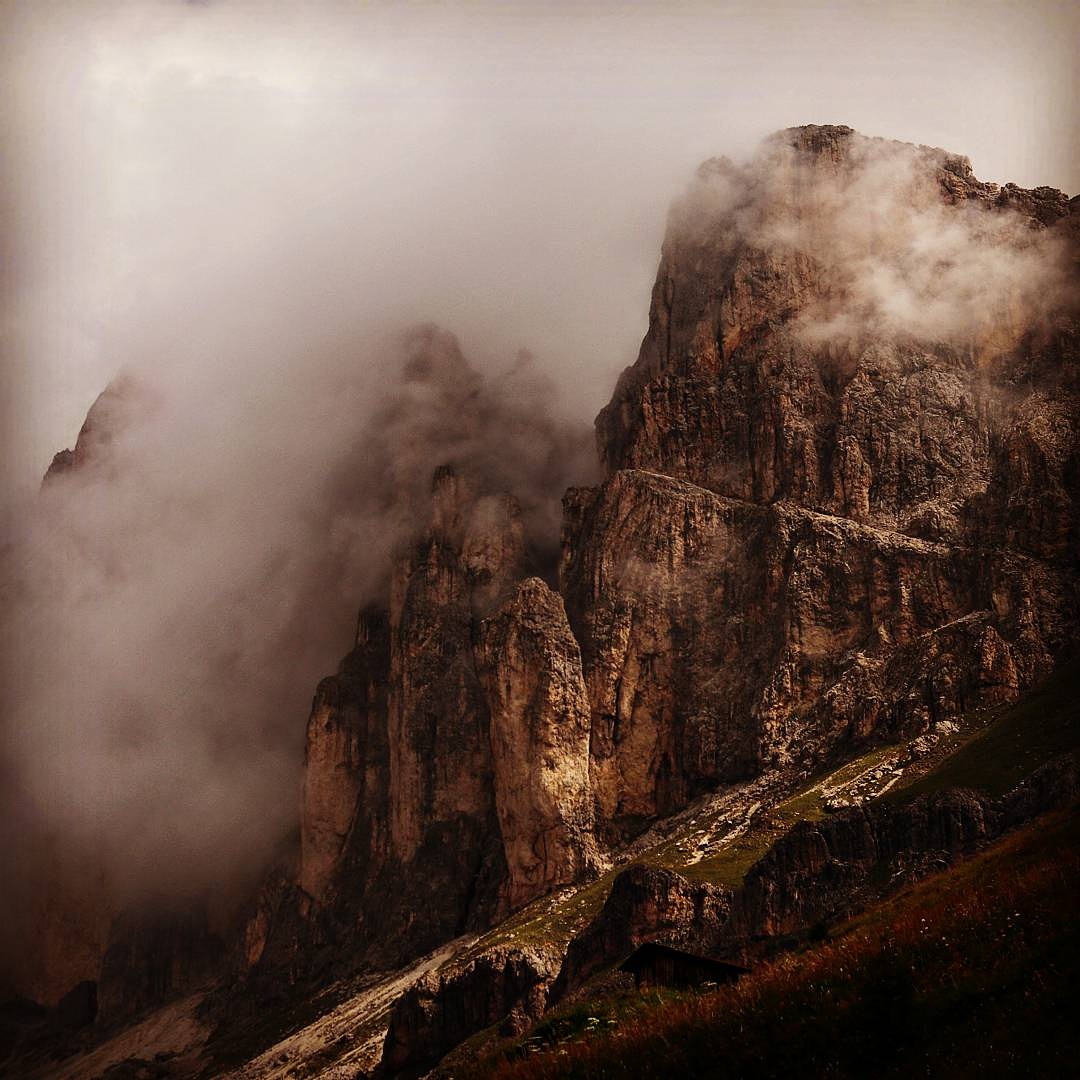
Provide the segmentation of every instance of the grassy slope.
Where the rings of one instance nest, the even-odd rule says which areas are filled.
[[[695,996],[684,996],[640,1010],[624,1008],[613,1026],[599,1020],[585,1037],[512,1062],[493,1063],[488,1073],[502,1080],[546,1080],[550,1078],[843,1076],[1009,1076],[1021,1069],[1040,1076],[1070,1076],[1078,1048],[1073,999],[1080,962],[1080,932],[1075,915],[1075,898],[1080,892],[1080,813],[1073,809],[1029,826],[976,857],[888,900],[835,930],[828,941],[762,966],[734,986]]]
[[[868,912],[811,953],[786,958],[745,980],[738,988],[720,991],[718,1011],[732,1008],[728,997],[751,993],[769,983],[778,1030],[796,1033],[778,1042],[767,1033],[759,1049],[766,1057],[740,1055],[738,1069],[701,1060],[680,1065],[697,1076],[779,1076],[796,1066],[799,1074],[834,1069],[837,1075],[862,1076],[853,1049],[866,1042],[857,1032],[839,1042],[829,1035],[826,1043],[839,1055],[810,1068],[816,1025],[841,1027],[852,1019],[839,1014],[853,1011],[879,1052],[896,1040],[889,1032],[904,1027],[919,1012],[923,1026],[905,1036],[927,1059],[907,1062],[904,1068],[923,1071],[953,1061],[949,1076],[970,1075],[959,1056],[925,1037],[932,1026],[952,1030],[949,1008],[942,1017],[941,1001],[922,1001],[916,1007],[911,968],[937,970],[921,955],[918,939],[927,935],[963,946],[963,959],[947,974],[958,990],[957,1009],[968,1007],[988,995],[984,1006],[965,1021],[975,1035],[970,1039],[957,1029],[949,1037],[966,1046],[985,1069],[1013,1054],[1054,1054],[1055,1040],[1062,1041],[1054,1011],[1060,1003],[1052,986],[1044,988],[1049,1010],[1041,1020],[1028,1000],[1035,990],[1012,1002],[1013,989],[997,987],[1025,1021],[1011,1021],[995,1004],[999,995],[991,984],[1010,974],[990,928],[994,913],[978,907],[981,890],[999,905],[1016,907],[1012,927],[1022,944],[1013,975],[1041,968],[1037,936],[1052,954],[1057,947],[1068,971],[1077,974],[1076,942],[1067,932],[1070,923],[1049,929],[1039,923],[1040,912],[1061,914],[1077,893],[1076,865],[1069,850],[1065,861],[1055,859],[1057,845],[1076,848],[1077,825],[1075,813],[1043,834],[1038,825],[1003,842],[990,852]],[[942,740],[933,755],[912,770],[886,796],[902,800],[957,785],[1002,795],[1045,761],[1080,748],[1080,663],[1070,662],[1017,705],[967,717],[958,732]],[[510,1071],[511,1076],[675,1076],[675,1056],[656,1072],[634,1050],[621,1063],[605,1056],[637,1031],[646,1031],[670,1018],[697,1016],[698,1039],[711,1053],[731,1053],[724,1040],[747,1041],[742,1027],[735,1033],[727,1021],[720,1023],[698,996],[617,991],[594,1001],[570,1005],[549,1018],[526,1039],[531,1048],[558,1045],[558,1051],[539,1055]],[[824,814],[824,786],[835,786],[876,765],[889,754],[888,746],[810,782],[713,857],[681,867],[668,848],[646,855],[645,861],[674,865],[684,874],[737,887],[748,869],[795,820],[817,819]],[[808,957],[827,966],[849,934],[862,958],[855,967],[839,972],[839,985],[829,988],[824,997],[798,990],[798,970],[815,966]],[[851,1003],[900,993],[903,1014],[897,1018],[895,1002],[878,1001],[889,1023],[878,1025]],[[1024,1042],[1008,1048],[1008,1032],[1042,1024],[1044,1037],[1037,1047]],[[990,968],[977,962],[975,945],[995,941]],[[794,963],[792,994],[786,1000],[776,977]],[[916,936],[903,940],[909,910],[921,910]],[[672,1054],[684,1054],[684,1032],[668,1031],[663,1039],[676,1039]],[[1010,881],[1021,891],[1010,899]],[[985,1048],[997,1046],[991,1062]],[[993,1025],[979,1018],[997,1016]],[[716,1025],[715,1039],[705,1029]]]
[[[823,785],[840,786],[851,781],[896,753],[896,747],[879,747],[838,768],[828,770],[802,786],[790,797],[754,820],[746,832],[729,843],[718,853],[694,863],[682,864],[676,859],[661,861],[688,878],[722,884],[734,889],[741,884],[747,872],[779,837],[798,821],[824,818],[826,797]]]
[[[891,797],[904,798],[952,787],[971,787],[999,796],[1006,793],[1043,763],[1061,754],[1075,752],[1080,746],[1080,661],[1074,660],[1062,667],[1015,705],[996,711],[947,757],[926,774],[901,784]]]

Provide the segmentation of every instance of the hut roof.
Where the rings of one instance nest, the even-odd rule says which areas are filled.
[[[619,966],[618,970],[635,974],[662,958],[672,959],[702,969],[712,970],[719,977],[729,979],[747,973],[749,969],[741,966],[698,954],[688,952],[655,942],[646,942],[636,948]]]

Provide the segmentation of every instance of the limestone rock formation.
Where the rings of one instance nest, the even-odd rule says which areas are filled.
[[[503,1034],[519,1033],[543,1013],[547,988],[558,969],[558,951],[545,946],[516,946],[486,951],[460,968],[447,973],[427,975],[395,1002],[384,1046],[380,1075],[403,1078],[423,1075],[451,1049],[475,1033],[498,1023]]]
[[[624,469],[596,490],[569,493],[562,583],[572,624],[580,641],[591,706],[594,781],[603,821],[618,825],[672,812],[712,785],[754,773],[808,739],[864,738],[874,732],[910,732],[978,703],[998,702],[1048,666],[1048,650],[1065,636],[1073,618],[1072,578],[1067,569],[1003,551],[977,554],[783,503],[764,506],[725,497],[658,474]]]
[[[604,906],[590,924],[571,941],[548,1000],[549,1007],[566,996],[597,972],[624,959],[641,943],[656,941],[694,951],[707,952],[712,948],[727,918],[731,899],[730,892],[722,886],[690,881],[671,870],[634,864],[616,877]]]
[[[1059,660],[1080,627],[1080,355],[1077,300],[1080,204],[1051,189],[981,183],[965,159],[934,149],[867,139],[843,127],[804,127],[776,134],[748,166],[708,161],[670,217],[641,353],[596,421],[603,482],[566,492],[557,590],[528,525],[544,513],[507,479],[549,474],[549,452],[515,472],[481,444],[491,433],[478,381],[450,336],[426,327],[415,336],[404,379],[445,457],[423,463],[432,489],[407,476],[410,531],[386,571],[386,595],[361,615],[354,650],[317,690],[307,730],[297,870],[276,870],[254,903],[234,954],[246,987],[279,987],[324,973],[390,968],[594,872],[616,845],[724,783],[844,754],[860,741],[915,736],[953,714],[1010,701]],[[1062,787],[1046,777],[1005,805],[957,793],[898,809],[854,810],[794,831],[752,873],[738,895],[637,866],[619,876],[604,911],[568,951],[558,994],[641,940],[660,938],[705,948],[724,942],[720,928],[773,938],[835,913],[878,874],[910,861],[966,852]],[[537,1010],[559,959],[525,946],[488,951],[420,983],[393,1009],[385,1066],[418,1073],[471,1032]],[[398,402],[380,419],[383,444],[416,429],[415,418]],[[125,991],[102,986],[101,1004],[145,1001],[136,974]],[[51,476],[90,454],[96,420],[84,432]]]
[[[505,495],[477,495],[453,468],[441,467],[434,473],[431,526],[401,554],[393,571],[389,610],[362,615],[357,645],[337,676],[319,686],[310,722],[301,837],[301,887],[314,904],[301,903],[300,916],[324,927],[320,934],[344,935],[351,949],[373,949],[388,963],[417,954],[494,915],[505,881],[505,862],[496,813],[489,711],[477,672],[473,639],[480,620],[493,609],[523,573],[524,545],[517,504]]]
[[[953,714],[1011,700],[1053,664],[1077,629],[1077,483],[1076,206],[1051,189],[1001,188],[976,180],[966,160],[937,150],[866,139],[846,128],[804,128],[778,133],[747,167],[708,161],[671,215],[641,354],[596,422],[607,477],[598,487],[570,489],[565,496],[558,594],[534,576],[518,503],[472,464],[436,470],[429,521],[395,561],[385,613],[317,697],[309,727],[299,895],[282,905],[288,956],[336,943],[389,964],[492,920],[602,865],[605,850],[720,784],[788,763],[797,768],[863,740],[914,736]],[[456,442],[472,406],[452,388],[473,378],[451,338],[425,330],[406,373],[420,389],[433,378],[457,416]],[[265,962],[281,955],[270,927]]]
[[[481,624],[476,655],[490,715],[496,807],[508,870],[507,905],[511,910],[549,889],[581,879],[596,863],[594,808],[590,783],[590,712],[581,668],[580,651],[568,625],[561,598],[536,577],[525,580],[502,609]]]
[[[522,573],[524,548],[516,502],[501,494],[471,499],[465,492],[466,481],[449,469],[439,469],[435,475],[433,528],[398,565],[393,580],[390,605],[391,663],[389,701],[390,789],[390,843],[394,857],[407,864],[422,848],[434,842],[481,850],[491,832],[495,813],[488,711],[475,667],[472,635],[474,619],[483,616]]]
[[[525,576],[529,563],[517,501],[505,494],[477,491],[475,478],[443,465],[433,474],[430,526],[401,553],[392,575],[389,610],[367,610],[360,618],[356,648],[316,693],[309,725],[301,823],[300,895],[287,899],[285,885],[253,915],[248,934],[258,944],[244,966],[294,970],[300,951],[337,939],[349,955],[360,953],[392,964],[421,953],[468,928],[479,928],[549,890],[588,875],[599,862],[589,775],[589,715],[578,650],[558,595],[539,579]]]

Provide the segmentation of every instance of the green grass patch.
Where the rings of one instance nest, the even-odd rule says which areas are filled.
[[[1016,704],[996,711],[951,753],[928,772],[907,783],[903,781],[885,797],[900,800],[957,787],[978,789],[992,795],[1004,795],[1044,763],[1062,754],[1073,753],[1080,749],[1080,660],[1065,664]]]
[[[740,886],[749,870],[785,832],[799,821],[823,819],[827,792],[848,784],[896,753],[896,745],[875,748],[842,766],[824,769],[775,807],[756,816],[744,833],[729,842],[718,852],[693,863],[669,865],[688,878],[723,885],[733,889]]]
[[[726,886],[733,889],[740,885],[751,867],[762,857],[775,840],[782,836],[785,830],[778,825],[764,822],[750,828],[746,833],[727,844],[720,853],[706,857],[696,863],[677,867],[677,871],[688,879]]]
[[[533,901],[481,937],[467,950],[450,962],[456,967],[463,965],[493,946],[565,943],[578,932],[599,912],[608,896],[615,876],[627,867],[621,866],[607,872],[570,895],[549,895]]]

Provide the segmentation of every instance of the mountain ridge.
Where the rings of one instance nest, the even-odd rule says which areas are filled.
[[[760,800],[775,806],[815,767],[895,743],[913,744],[969,712],[1009,706],[1067,657],[1080,625],[1076,551],[1080,550],[1080,334],[1077,319],[1078,203],[1053,190],[978,182],[967,159],[938,150],[867,138],[843,126],[809,126],[776,133],[745,166],[710,158],[670,214],[642,349],[595,422],[604,479],[565,493],[557,581],[536,576],[515,494],[475,483],[467,464],[435,461],[425,521],[393,559],[386,598],[361,612],[354,648],[316,692],[308,725],[297,859],[272,873],[236,928],[209,1016],[226,1031],[245,1001],[268,1004],[365,970],[397,971],[462,936],[475,939],[546,897],[608,881],[637,838],[715,794],[778,775]],[[493,945],[469,959],[472,988],[432,969],[391,1014],[386,1073],[433,1065],[453,1041],[420,1032],[436,1011],[471,993],[470,1020],[523,1028],[540,1015],[576,927],[563,944]],[[206,978],[186,975],[165,947],[165,988],[126,996],[104,980],[99,1000],[126,1003],[103,1018],[117,1025]],[[451,336],[430,329],[414,341],[405,378],[424,380],[461,354]],[[89,419],[75,447],[49,469],[65,475],[108,448]],[[673,922],[694,923],[704,902],[726,910],[722,887],[699,882]]]

